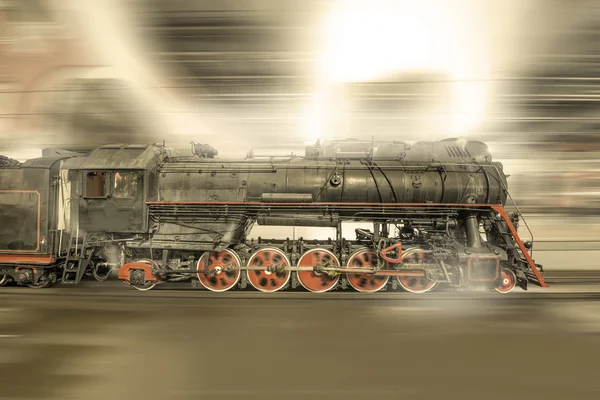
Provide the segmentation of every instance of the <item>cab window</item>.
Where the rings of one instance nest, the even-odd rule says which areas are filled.
[[[106,197],[106,172],[88,172],[86,178],[85,197]]]
[[[138,173],[134,172],[117,172],[114,174],[113,185],[113,196],[117,198],[133,198],[137,197],[138,191],[138,187],[140,183],[140,177]]]

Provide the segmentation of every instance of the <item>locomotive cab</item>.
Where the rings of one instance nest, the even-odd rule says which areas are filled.
[[[144,189],[145,175],[144,170],[119,170],[91,171],[82,171],[83,193],[80,208],[81,214],[80,227],[85,230],[90,230],[112,232],[140,232],[145,230],[144,221]]]
[[[78,216],[78,228],[85,232],[130,233],[142,233],[148,229],[147,216],[145,201],[156,191],[147,183],[154,181],[151,177],[151,172],[157,165],[161,152],[160,147],[155,145],[103,145],[84,158],[80,158],[78,165],[69,165],[71,180],[77,182],[72,187],[75,199],[80,199],[75,206],[74,214]],[[72,158],[73,163],[77,162]]]

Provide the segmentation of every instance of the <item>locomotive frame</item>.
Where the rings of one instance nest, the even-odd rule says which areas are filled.
[[[0,232],[0,286],[11,280],[37,289],[56,283],[78,283],[86,273],[105,281],[112,270],[118,268],[118,278],[140,290],[148,290],[163,282],[189,280],[195,285],[217,292],[249,286],[264,292],[275,292],[291,286],[319,292],[350,287],[362,293],[399,287],[414,294],[428,292],[441,284],[456,288],[481,285],[505,294],[517,286],[526,289],[528,281],[544,287],[543,270],[530,256],[531,245],[520,240],[517,230],[520,213],[507,214],[504,207],[508,193],[505,175],[480,142],[459,143],[455,140],[411,145],[392,143],[376,156],[373,145],[369,151],[356,151],[356,143],[349,144],[354,153],[348,151],[348,143],[337,143],[333,155],[325,146],[308,148],[305,157],[274,158],[233,161],[215,159],[216,152],[206,145],[192,157],[178,157],[162,145],[104,145],[86,155],[51,155],[0,169],[0,202],[4,210]],[[336,237],[326,241],[282,238],[270,240],[247,240],[253,225],[335,227]],[[373,229],[355,229],[356,239],[346,240],[343,229],[347,222],[369,223]]]

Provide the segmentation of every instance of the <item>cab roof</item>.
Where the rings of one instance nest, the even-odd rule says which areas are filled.
[[[161,146],[155,144],[147,145],[108,144],[99,147],[86,156],[82,157],[76,157],[69,160],[64,164],[73,164],[71,165],[64,165],[63,168],[87,170],[128,169],[134,170],[147,169],[151,168],[159,162],[161,155]]]

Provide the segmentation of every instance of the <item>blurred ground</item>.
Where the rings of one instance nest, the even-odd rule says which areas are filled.
[[[484,293],[433,294],[426,296],[380,294],[361,296],[355,294],[323,296],[307,293],[266,295],[254,293],[229,293],[218,295],[192,290],[161,289],[145,293],[110,284],[84,287],[60,287],[39,291],[20,288],[0,289],[0,399],[274,399],[367,399],[371,398],[408,399],[450,398],[455,399],[597,399],[600,393],[596,362],[600,354],[600,286],[578,285],[556,285],[547,291],[516,292],[507,296]]]

